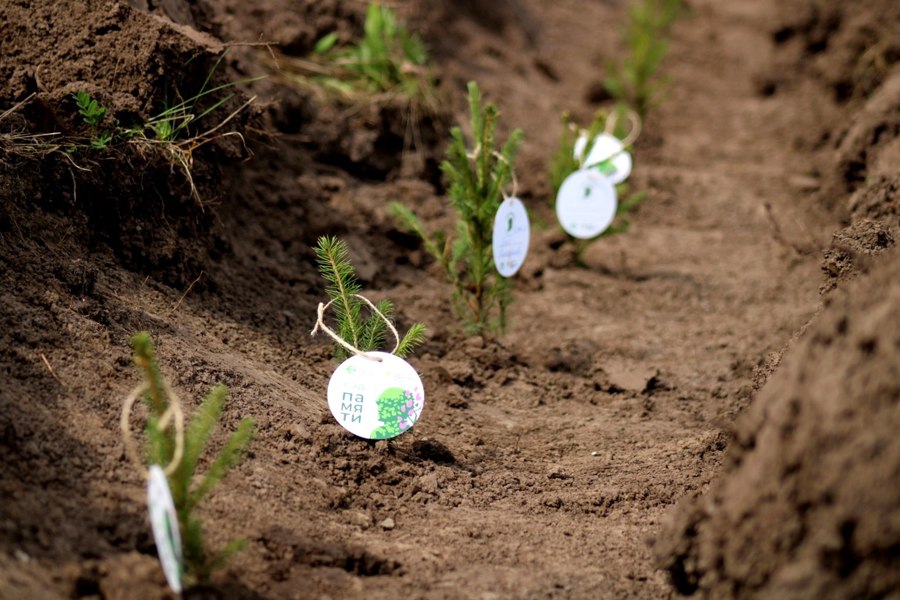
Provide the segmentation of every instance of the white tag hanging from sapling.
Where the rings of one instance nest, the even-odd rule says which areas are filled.
[[[595,237],[608,228],[616,216],[617,200],[615,189],[609,179],[597,173],[584,169],[571,174],[562,184],[557,195],[556,212],[560,224],[565,231],[574,237],[581,239],[589,239]]]
[[[530,226],[527,212],[522,202],[516,197],[505,198],[501,204],[495,216],[493,230],[492,247],[494,263],[499,273],[504,277],[510,277],[518,271],[524,262],[527,255],[530,238]]]
[[[608,177],[613,185],[621,183],[629,177],[633,166],[632,158],[629,152],[625,151],[622,141],[609,133],[601,133],[595,137],[593,147],[584,162],[584,168],[595,170]],[[579,160],[587,142],[587,138],[584,134],[575,141],[574,152],[574,157]]]
[[[340,425],[357,436],[368,439],[385,439],[395,437],[408,430],[418,421],[424,407],[424,387],[415,369],[402,358],[385,352],[375,351],[349,357],[333,373],[328,385],[327,396],[330,410]]]
[[[181,540],[177,515],[165,473],[159,465],[151,465],[149,469],[147,490],[148,496],[148,508],[152,530],[160,562],[167,581],[171,589],[178,594],[182,592],[183,558]]]

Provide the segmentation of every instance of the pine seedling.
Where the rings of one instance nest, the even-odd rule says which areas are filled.
[[[349,257],[349,249],[345,242],[334,237],[321,236],[318,240],[315,250],[319,272],[328,283],[326,290],[331,302],[338,326],[336,331],[340,337],[358,349],[365,352],[378,350],[386,340],[387,326],[385,319],[373,313],[366,320],[361,316],[364,303],[358,296],[361,291],[361,286]],[[409,356],[424,340],[425,326],[421,323],[414,323],[401,338],[395,354],[401,357]],[[387,319],[393,319],[394,307],[390,300],[384,299],[375,304],[377,310]],[[347,350],[340,345],[335,344],[334,351],[335,358],[340,360],[347,357]]]
[[[682,0],[643,0],[629,7],[627,23],[622,33],[629,52],[620,64],[609,62],[607,66],[608,73],[603,83],[605,88],[617,102],[623,103],[635,110],[642,119],[665,98],[667,80],[658,73],[668,50],[668,32],[674,22],[682,12]]]
[[[213,571],[224,565],[227,560],[246,545],[245,539],[234,540],[216,553],[212,553],[204,546],[202,522],[195,512],[197,505],[242,459],[254,435],[255,425],[251,419],[244,419],[211,461],[203,474],[198,473],[199,462],[210,436],[220,419],[228,393],[227,388],[221,385],[213,388],[202,402],[184,433],[183,456],[174,473],[167,478],[178,517],[183,547],[183,553],[186,576],[198,584],[208,581]],[[175,434],[171,429],[161,430],[158,426],[159,420],[169,407],[170,399],[155,357],[155,350],[148,332],[140,332],[132,338],[135,364],[142,370],[148,389],[143,399],[151,412],[147,425],[148,457],[150,464],[167,465],[172,459],[175,449]]]
[[[452,141],[441,169],[449,182],[449,200],[457,215],[456,234],[452,240],[440,232],[430,235],[412,211],[397,202],[391,203],[391,210],[400,223],[421,238],[425,248],[441,266],[453,288],[453,306],[468,332],[481,333],[505,330],[507,308],[512,299],[508,280],[499,275],[494,267],[492,249],[493,220],[502,200],[503,190],[512,177],[513,164],[523,137],[522,130],[515,129],[500,150],[496,150],[495,133],[499,112],[493,104],[482,105],[480,90],[475,82],[470,82],[468,88],[474,149],[470,150],[459,126],[451,129]]]
[[[549,176],[553,191],[552,201],[554,202],[559,190],[566,178],[582,167],[593,148],[597,136],[606,129],[607,122],[610,117],[604,110],[598,110],[587,130],[582,130],[571,118],[569,114],[564,114],[562,121],[563,126],[558,148],[551,159],[549,170]],[[617,198],[625,198],[617,204],[615,219],[611,226],[592,239],[578,239],[568,236],[573,245],[576,266],[585,267],[584,253],[597,239],[627,232],[630,227],[629,213],[647,198],[646,192],[637,192],[629,195],[629,187],[627,183],[620,183],[615,186]],[[586,143],[579,156],[575,156],[576,141],[580,135],[586,135]],[[617,131],[611,132],[617,137],[624,136],[625,132],[618,130],[624,119],[617,119]],[[605,162],[590,167],[603,172]],[[627,110],[620,106],[615,109],[621,114]]]

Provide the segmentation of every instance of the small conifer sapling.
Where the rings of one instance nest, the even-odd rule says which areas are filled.
[[[213,571],[224,565],[228,558],[247,545],[244,539],[233,540],[217,553],[211,553],[204,545],[202,523],[195,510],[200,501],[241,461],[254,435],[255,425],[251,419],[243,419],[224,445],[212,459],[204,473],[198,473],[198,465],[209,438],[220,419],[228,393],[227,388],[221,385],[213,388],[202,402],[184,433],[183,452],[181,460],[168,480],[178,518],[183,548],[185,574],[189,582],[200,583],[208,581]],[[160,430],[158,423],[170,405],[170,399],[156,360],[154,347],[148,332],[140,332],[132,338],[135,363],[143,373],[147,388],[144,399],[150,413],[146,431],[148,442],[147,455],[150,464],[165,465],[171,463],[175,450],[175,433],[170,429]]]
[[[349,249],[345,242],[334,237],[323,236],[319,238],[315,250],[319,272],[328,283],[326,290],[337,322],[337,334],[344,340],[359,350],[365,352],[378,350],[385,341],[387,330],[386,319],[393,319],[394,307],[392,301],[385,299],[374,304],[384,318],[374,313],[365,318],[362,317],[364,301],[358,297],[362,289],[354,268],[349,258]],[[414,323],[401,338],[395,354],[401,357],[409,356],[425,339],[425,326],[421,323]],[[342,359],[347,357],[347,350],[336,343],[334,349],[335,358]]]
[[[498,274],[494,267],[492,251],[493,219],[503,199],[503,190],[511,180],[514,161],[523,137],[522,130],[515,129],[501,148],[497,150],[496,130],[499,112],[493,104],[482,105],[480,90],[474,81],[468,84],[473,148],[468,148],[462,131],[458,126],[451,129],[452,140],[441,168],[450,185],[448,196],[457,216],[455,237],[451,239],[441,232],[430,235],[413,212],[395,201],[390,208],[401,224],[421,238],[425,248],[441,266],[453,288],[453,307],[470,334],[505,330],[507,308],[512,299],[509,281]]]
[[[615,118],[612,134],[621,139],[629,133],[623,130],[626,119],[620,117],[629,111],[623,104],[613,109],[619,116],[614,117],[603,110],[598,110],[587,129],[580,129],[568,113],[563,115],[563,126],[557,150],[551,159],[549,167],[549,176],[553,191],[552,202],[556,199],[559,190],[566,178],[576,171],[583,168],[593,168],[602,173],[604,165],[613,159],[611,157],[598,165],[585,165],[587,158],[591,153],[597,136],[605,131],[611,119]],[[573,245],[575,264],[584,268],[584,254],[589,246],[599,239],[627,232],[630,227],[629,214],[648,197],[644,191],[629,194],[629,185],[623,182],[615,186],[617,198],[623,198],[617,203],[615,220],[608,228],[594,238],[588,239],[578,239],[568,236]],[[581,136],[585,136],[586,141],[580,155],[575,155],[576,141]],[[623,150],[630,151],[630,145]]]

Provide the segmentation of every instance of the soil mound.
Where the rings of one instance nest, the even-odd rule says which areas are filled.
[[[786,355],[781,367],[737,425],[730,460],[706,496],[681,506],[658,546],[658,552],[677,589],[684,594],[710,598],[877,598],[900,589],[900,490],[896,483],[900,477],[900,369],[897,358],[900,347],[900,258],[895,251],[868,276],[833,294],[829,305],[805,340]]]

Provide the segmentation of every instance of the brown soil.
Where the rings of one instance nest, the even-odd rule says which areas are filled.
[[[604,60],[614,55],[624,4],[517,0],[495,3],[487,14],[477,2],[407,2],[398,7],[432,46],[447,107],[408,132],[405,104],[379,97],[359,105],[295,83],[292,69],[321,34],[335,29],[348,40],[360,32],[364,5],[358,2],[89,0],[76,10],[43,0],[0,5],[0,23],[8,38],[0,48],[0,113],[24,100],[0,125],[0,330],[0,598],[169,598],[147,523],[142,480],[125,457],[117,427],[122,398],[138,381],[127,342],[136,330],[152,331],[165,373],[192,409],[212,384],[225,383],[232,393],[216,443],[246,415],[259,424],[250,455],[201,508],[212,547],[243,536],[249,547],[192,597],[247,598],[658,598],[699,591],[711,597],[874,597],[898,592],[898,513],[897,392],[897,253],[898,77],[893,2],[793,2],[784,14],[774,0],[746,3],[696,0],[676,28],[666,69],[673,81],[667,102],[648,121],[635,151],[634,188],[650,193],[628,234],[604,239],[587,251],[588,269],[576,268],[553,228],[535,228],[529,258],[517,283],[509,333],[499,338],[464,337],[449,310],[449,289],[412,238],[397,230],[385,207],[394,198],[416,209],[433,229],[451,223],[436,167],[449,123],[465,120],[464,83],[473,78],[501,109],[504,130],[522,126],[528,138],[517,165],[523,198],[540,221],[551,222],[546,171],[564,109],[585,122],[595,109]],[[427,409],[412,432],[389,442],[367,442],[346,433],[332,420],[323,396],[334,363],[328,342],[308,335],[324,292],[309,247],[325,232],[345,238],[369,293],[396,301],[401,325],[424,320],[429,338],[412,362],[426,383]],[[270,78],[242,88],[229,107],[256,93],[255,109],[231,123],[253,154],[231,136],[198,149],[193,157],[197,204],[182,172],[163,154],[127,144],[105,152],[35,154],[8,142],[10,132],[91,135],[76,117],[70,93],[86,89],[110,108],[109,121],[137,122],[157,112],[166,93],[195,94],[223,46],[263,40],[280,47],[233,45],[217,76],[224,82],[267,73]],[[747,406],[726,468],[720,472],[735,416]],[[680,499],[670,527],[660,526]]]
[[[736,425],[736,436],[729,455],[729,462],[702,501],[684,505],[664,536],[660,550],[680,592],[712,598],[829,598],[888,597],[900,587],[898,510],[900,489],[895,483],[900,475],[900,410],[900,360],[900,263],[896,251],[867,277],[837,294]]]

